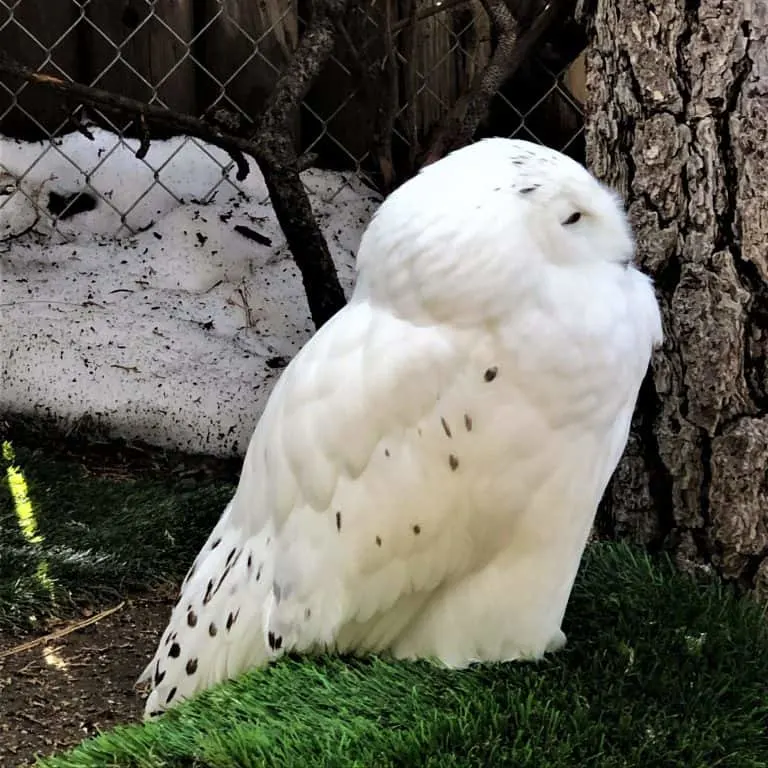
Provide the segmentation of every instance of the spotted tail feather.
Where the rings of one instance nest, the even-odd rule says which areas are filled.
[[[274,571],[271,544],[271,530],[265,529],[256,536],[246,537],[241,530],[231,525],[227,509],[198,556],[183,583],[178,601],[154,657],[144,670],[138,682],[150,682],[151,689],[145,707],[145,719],[153,718],[172,706],[221,681],[234,677],[246,669],[264,664],[276,654],[266,647],[264,632],[264,607],[271,592]]]

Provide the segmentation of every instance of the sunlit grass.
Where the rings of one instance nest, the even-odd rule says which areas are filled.
[[[20,468],[15,465],[16,459],[15,453],[10,442],[4,441],[2,445],[2,454],[6,467],[6,478],[13,501],[18,524],[22,534],[27,541],[32,544],[41,544],[43,540],[37,530],[37,523],[32,503],[29,494],[28,485]]]
[[[10,442],[4,441],[2,445],[2,454],[6,467],[6,479],[13,502],[18,525],[22,535],[29,544],[39,547],[43,544],[43,538],[39,533],[34,507],[31,500],[27,482],[21,469],[16,464],[16,455]],[[55,598],[55,585],[49,575],[49,566],[46,558],[40,558],[35,571],[35,577],[40,585],[48,594],[52,602]]]

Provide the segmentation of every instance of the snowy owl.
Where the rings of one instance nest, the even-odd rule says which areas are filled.
[[[316,333],[284,370],[253,433],[234,495],[190,569],[157,650],[140,679],[150,683],[145,715],[150,718],[202,689],[289,652],[383,653],[398,659],[432,658],[456,669],[478,662],[536,659],[565,645],[561,623],[599,501],[624,449],[633,409],[654,348],[662,339],[660,314],[651,280],[633,266],[633,238],[619,199],[578,163],[553,150],[519,140],[487,139],[459,150],[429,166],[390,195],[373,216],[359,247],[357,282],[349,304]]]

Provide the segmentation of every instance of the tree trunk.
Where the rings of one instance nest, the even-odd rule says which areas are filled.
[[[655,280],[663,311],[666,341],[643,388],[630,442],[601,510],[601,525],[616,535],[671,550],[681,566],[713,568],[768,600],[768,4],[763,0],[661,0],[644,4],[633,0],[597,0],[588,56],[587,152],[590,169],[624,195],[637,238],[639,263]]]

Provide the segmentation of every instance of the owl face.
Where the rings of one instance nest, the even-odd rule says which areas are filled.
[[[523,231],[536,243],[545,259],[554,264],[579,266],[603,261],[627,264],[633,259],[634,243],[621,199],[615,192],[602,184],[584,167],[570,158],[550,148],[524,141],[497,138],[484,140],[453,153],[444,160],[441,168],[432,169],[436,184],[438,174],[444,176],[443,183],[448,185],[448,176],[463,180],[461,186],[467,199],[476,198],[481,206],[500,214],[499,208],[506,208],[510,230]],[[501,198],[498,207],[493,198]],[[431,172],[425,168],[424,176]]]
[[[577,162],[554,150],[521,140],[486,139],[456,151],[426,168],[391,194],[380,207],[364,235],[358,257],[360,294],[373,290],[375,298],[412,315],[421,311],[432,320],[467,318],[467,322],[488,321],[525,296],[535,295],[536,284],[546,280],[549,269],[582,270],[602,265],[612,269],[630,265],[635,246],[620,199]]]

